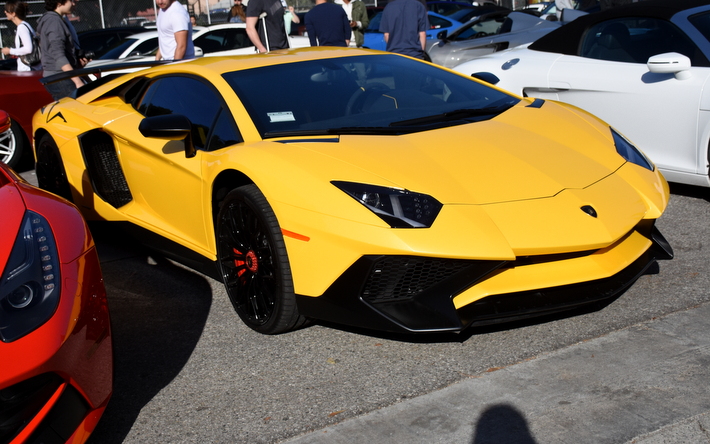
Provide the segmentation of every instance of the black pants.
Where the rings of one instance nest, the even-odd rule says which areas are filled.
[[[53,98],[54,100],[58,100],[62,98],[70,96],[76,89],[75,83],[70,79],[66,79],[58,82],[53,83],[44,85],[47,90]]]

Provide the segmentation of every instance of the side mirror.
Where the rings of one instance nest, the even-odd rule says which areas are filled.
[[[489,72],[479,72],[471,74],[471,77],[478,79],[493,85],[496,85],[500,80],[497,76]]]
[[[144,118],[140,123],[138,129],[144,137],[171,140],[180,140],[184,141],[186,158],[190,158],[196,156],[196,150],[191,141],[191,135],[192,125],[190,121],[186,116],[178,114],[163,115]]]
[[[437,33],[436,38],[440,40],[445,40],[448,34],[447,30],[444,30]]]
[[[691,62],[688,57],[678,53],[672,52],[657,55],[650,57],[647,62],[647,67],[650,72],[658,74],[674,74],[677,80],[684,80],[691,77],[690,69],[691,67]]]

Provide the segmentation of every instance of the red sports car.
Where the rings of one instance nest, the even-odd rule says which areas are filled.
[[[28,136],[32,134],[32,117],[39,108],[53,101],[51,96],[39,81],[43,74],[39,71],[24,72],[12,71],[0,71],[0,83],[3,87],[0,91],[0,110],[6,111],[10,116],[12,123],[8,130],[0,131],[0,162],[4,162],[12,167],[16,167],[25,154],[31,150],[31,140]]]
[[[0,315],[0,443],[84,443],[93,430],[106,407],[112,392],[113,366],[111,330],[105,291],[97,253],[87,226],[77,209],[64,200],[28,184],[7,166],[0,163]],[[6,113],[0,111],[0,130],[9,125]]]

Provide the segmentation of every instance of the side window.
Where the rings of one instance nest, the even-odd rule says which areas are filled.
[[[210,53],[219,51],[224,50],[225,36],[226,30],[217,30],[215,31],[209,32],[199,37],[194,41],[194,45],[202,49],[203,53],[207,54]]]
[[[429,20],[431,30],[432,29],[436,29],[447,28],[453,25],[452,24],[451,22],[445,19],[439,17],[433,16],[429,16],[428,18]]]
[[[227,110],[222,109],[213,130],[207,149],[209,151],[213,151],[232,145],[242,142],[240,135],[238,132],[231,115]]]
[[[223,101],[212,87],[195,78],[178,76],[160,78],[149,86],[136,108],[138,112],[147,117],[169,114],[183,114],[192,122],[192,141],[197,149],[215,149],[209,141],[216,136],[212,135],[213,127],[219,126],[219,133],[217,137],[232,142],[242,140],[231,115],[227,110],[223,110]],[[223,115],[219,121],[217,119],[219,115]]]
[[[674,25],[664,20],[652,18],[635,18],[631,17],[606,21],[590,28],[583,37],[580,49],[580,56],[595,59],[620,62],[641,63],[645,64],[651,56],[668,52],[677,52],[687,56],[693,61],[699,56],[699,51],[696,45],[679,29]]]
[[[158,46],[158,38],[154,39],[147,40],[139,44],[129,55],[139,55],[148,54],[156,50]]]
[[[234,29],[229,29],[226,37],[226,41],[224,49],[227,50],[239,49],[253,46],[246,33],[246,28],[236,28]]]

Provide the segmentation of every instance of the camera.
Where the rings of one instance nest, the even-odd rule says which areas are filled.
[[[88,60],[92,60],[96,57],[94,51],[85,51],[81,49],[79,49],[75,51],[75,54],[78,60],[79,59],[85,58]]]

